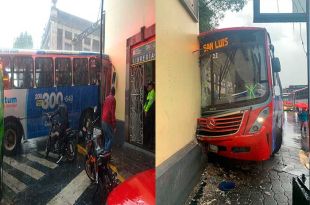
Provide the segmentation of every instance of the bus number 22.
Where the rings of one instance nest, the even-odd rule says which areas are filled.
[[[48,108],[52,109],[55,108],[56,105],[62,103],[63,101],[63,94],[60,92],[57,93],[57,94],[54,92],[49,93],[51,94],[47,93],[44,93],[43,96],[43,101],[42,108],[44,109],[48,109]]]

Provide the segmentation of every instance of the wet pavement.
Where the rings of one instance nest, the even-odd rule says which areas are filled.
[[[232,204],[258,204],[273,205],[292,204],[292,178],[298,176],[305,174],[307,178],[305,183],[309,189],[310,184],[309,175],[309,137],[308,133],[301,133],[298,121],[297,116],[294,112],[285,112],[285,121],[283,133],[283,143],[280,151],[268,160],[263,162],[254,162],[234,160],[229,159],[214,155],[208,156],[208,162],[199,182],[185,204],[197,205]],[[235,182],[235,188],[229,191],[222,191],[218,188],[220,183],[224,181]]]
[[[67,204],[86,205],[96,204],[98,193],[96,193],[96,185],[91,183],[84,170],[84,155],[78,154],[76,160],[72,163],[64,161],[59,164],[55,164],[58,159],[58,155],[52,154],[46,159],[44,153],[46,138],[44,138],[36,139],[23,142],[20,152],[15,156],[6,156],[4,159],[3,169],[4,189],[3,199],[0,204],[20,205],[53,204]],[[154,154],[139,150],[129,146],[112,148],[112,165],[118,173],[119,177],[121,181],[137,173],[154,167],[155,163],[155,159]]]

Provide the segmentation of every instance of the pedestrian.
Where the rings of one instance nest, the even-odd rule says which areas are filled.
[[[116,101],[114,95],[115,97],[115,89],[116,88],[112,87],[109,95],[105,100],[103,105],[102,108],[102,114],[101,121],[103,130],[104,138],[104,153],[106,153],[111,152],[112,144],[114,136],[116,129],[115,108],[116,110]]]
[[[306,134],[306,130],[308,126],[308,113],[306,109],[307,108],[302,108],[301,112],[298,113],[298,116],[300,123],[301,128],[300,126],[301,133],[303,129]]]
[[[155,87],[153,82],[149,82],[147,88],[148,93],[147,94],[146,100],[144,104],[145,124],[144,128],[145,130],[144,134],[145,144],[148,148],[153,149],[155,146]]]

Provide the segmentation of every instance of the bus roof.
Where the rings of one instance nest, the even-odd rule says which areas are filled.
[[[42,54],[61,55],[86,55],[84,56],[90,55],[94,55],[99,56],[100,54],[99,52],[83,51],[78,51],[60,50],[45,50],[23,49],[0,49],[0,54],[26,54],[24,55]],[[105,54],[103,54],[103,58],[109,58],[109,56]]]
[[[294,93],[302,91],[308,89],[308,87],[306,87],[296,90],[293,91]]]
[[[228,31],[243,30],[262,30],[266,31],[266,29],[261,27],[230,27],[226,28],[216,29],[209,31],[203,32],[199,34],[199,37],[204,36],[210,34],[216,33],[219,32]]]

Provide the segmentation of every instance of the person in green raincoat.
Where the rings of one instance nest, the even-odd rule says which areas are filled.
[[[145,123],[144,124],[144,144],[150,149],[154,149],[155,145],[155,87],[153,82],[149,82],[151,83],[148,83],[147,90],[148,91],[145,103],[144,104]]]

